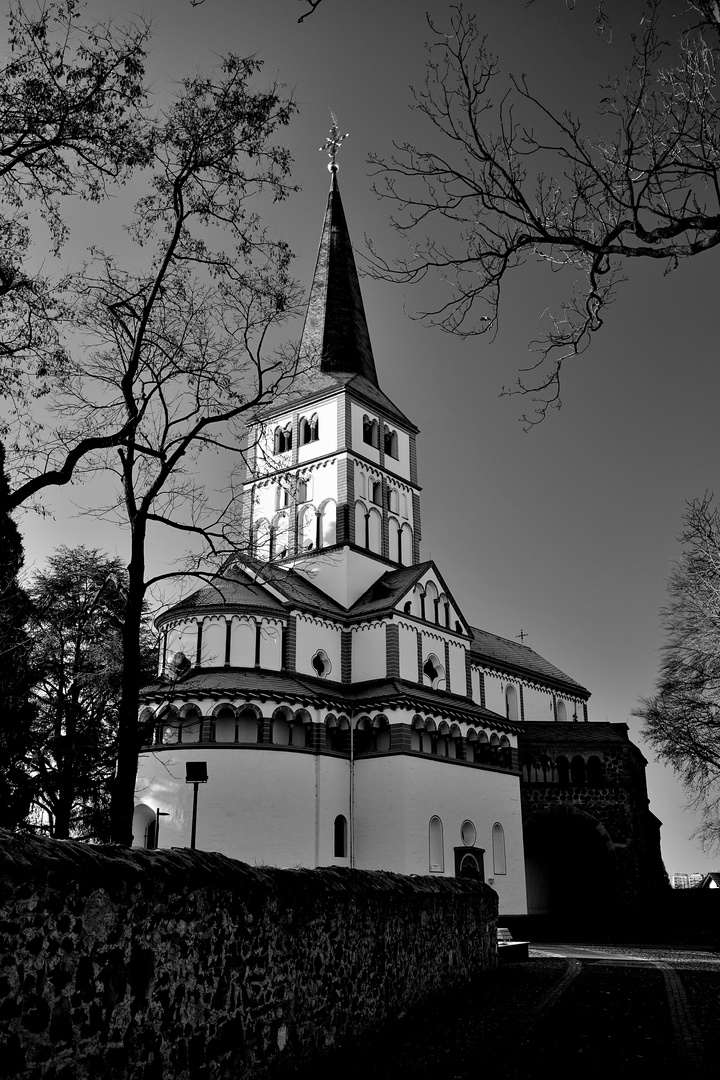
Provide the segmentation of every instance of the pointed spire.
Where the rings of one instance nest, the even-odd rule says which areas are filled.
[[[361,375],[378,387],[377,376],[352,247],[337,182],[337,167],[334,157],[338,144],[334,147],[330,166],[332,181],[302,338],[302,350],[308,355],[317,355],[320,369],[329,374]]]

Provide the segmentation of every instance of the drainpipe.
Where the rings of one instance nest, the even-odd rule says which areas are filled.
[[[355,865],[354,838],[355,808],[355,770],[354,747],[354,713],[350,713],[350,785],[349,800],[349,864],[352,869]]]

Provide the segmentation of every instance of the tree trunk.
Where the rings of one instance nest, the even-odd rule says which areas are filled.
[[[128,587],[122,632],[122,659],[121,696],[118,718],[116,775],[113,782],[110,810],[110,842],[128,847],[132,846],[132,824],[134,808],[134,796],[140,743],[138,717],[139,693],[142,673],[140,640],[145,584],[145,558],[144,554],[146,527],[144,516],[138,515],[133,522],[131,556],[128,566]]]

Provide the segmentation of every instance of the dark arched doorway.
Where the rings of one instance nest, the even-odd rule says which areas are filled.
[[[605,829],[594,819],[581,811],[568,807],[555,812],[540,812],[531,816],[524,825],[524,838],[529,914],[569,917],[591,921],[613,909],[616,894],[616,866],[612,843]]]

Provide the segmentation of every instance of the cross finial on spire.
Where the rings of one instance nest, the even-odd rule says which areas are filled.
[[[348,137],[349,133],[341,134],[340,133],[335,115],[331,112],[332,124],[329,135],[323,145],[318,149],[321,151],[327,151],[330,161],[328,167],[329,171],[336,172],[338,168],[336,161],[337,152],[344,140]]]
[[[524,644],[524,641],[527,636],[529,636],[527,632],[526,632],[521,628],[520,632],[516,637],[521,640],[521,644],[525,645]]]

